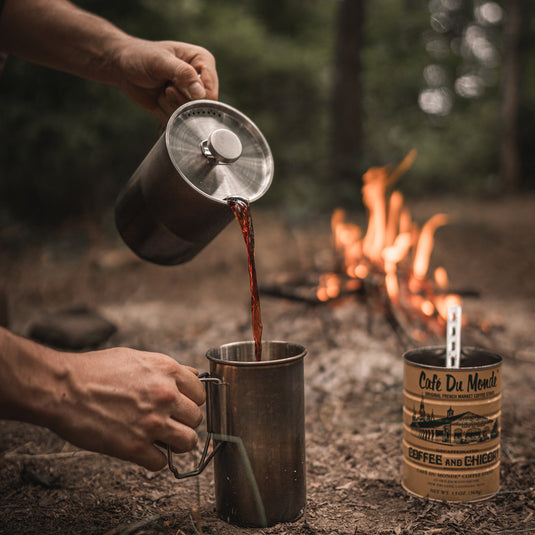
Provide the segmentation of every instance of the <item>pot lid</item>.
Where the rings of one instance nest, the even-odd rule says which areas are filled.
[[[170,159],[181,177],[206,196],[222,202],[227,198],[239,197],[251,202],[261,197],[268,189],[272,181],[274,164],[272,155],[266,140],[256,125],[246,116],[231,106],[213,100],[196,100],[183,105],[175,111],[169,120],[166,130],[166,144]]]

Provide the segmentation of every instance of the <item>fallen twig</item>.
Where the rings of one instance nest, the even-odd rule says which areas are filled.
[[[30,454],[12,452],[8,452],[4,454],[3,458],[7,460],[17,461],[36,460],[51,460],[75,458],[91,457],[101,455],[97,452],[85,451],[73,451],[69,452],[44,453]]]
[[[105,535],[130,535],[136,532],[140,528],[142,528],[157,522],[158,524],[162,519],[160,515],[155,515],[129,525],[122,525],[115,528],[105,533]],[[159,525],[163,530],[163,526]]]
[[[531,528],[523,529],[515,529],[503,531],[495,532],[487,532],[488,535],[517,535],[523,533],[535,533],[535,527]]]

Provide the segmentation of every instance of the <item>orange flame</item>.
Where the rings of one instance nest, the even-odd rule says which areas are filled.
[[[434,245],[434,234],[437,228],[447,223],[448,217],[443,214],[436,214],[424,224],[420,233],[417,244],[413,265],[413,275],[420,280],[424,278],[427,272],[431,253]]]
[[[319,285],[317,293],[317,296],[320,301],[328,301],[329,299],[333,299],[339,296],[340,292],[340,282],[339,278],[336,274],[332,273],[327,273],[320,277]]]
[[[460,296],[446,293],[449,284],[446,270],[442,267],[435,268],[433,280],[426,279],[436,230],[449,222],[446,214],[435,214],[420,228],[412,220],[410,212],[405,206],[402,194],[397,190],[389,194],[388,190],[398,178],[410,168],[416,156],[416,151],[412,149],[396,168],[384,167],[373,167],[364,174],[362,192],[363,202],[368,212],[367,230],[364,234],[358,225],[347,222],[345,212],[338,208],[332,213],[331,224],[334,247],[343,267],[339,273],[327,273],[321,276],[317,292],[318,300],[325,301],[340,296],[344,289],[355,289],[370,275],[384,277],[384,287],[390,301],[409,318],[417,318],[425,324],[414,328],[415,335],[420,339],[426,327],[435,332],[444,328],[449,306],[460,303]]]

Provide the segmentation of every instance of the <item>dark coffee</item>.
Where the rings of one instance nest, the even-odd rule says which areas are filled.
[[[227,201],[240,225],[246,246],[248,258],[248,266],[250,283],[251,295],[252,328],[255,345],[255,357],[256,361],[260,361],[262,357],[262,345],[261,341],[263,328],[261,318],[261,314],[255,264],[254,243],[254,231],[248,201],[240,198],[229,198]]]

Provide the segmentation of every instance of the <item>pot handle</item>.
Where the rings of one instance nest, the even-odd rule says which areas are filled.
[[[199,461],[192,471],[180,473],[173,463],[173,452],[168,444],[167,449],[168,466],[170,470],[177,479],[182,479],[196,476],[202,473],[219,449],[223,446],[224,442],[219,442],[215,445],[214,435],[220,436],[226,434],[226,395],[225,384],[221,379],[212,376],[208,373],[199,375],[199,379],[206,384],[206,391],[207,395],[206,404],[206,417],[208,434]],[[210,442],[214,442],[212,452],[208,453]]]

